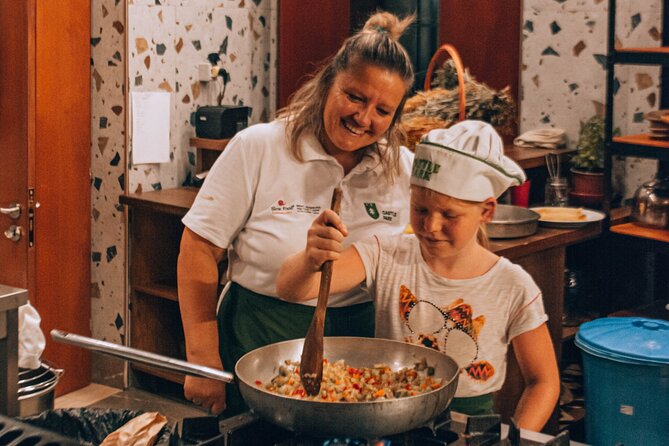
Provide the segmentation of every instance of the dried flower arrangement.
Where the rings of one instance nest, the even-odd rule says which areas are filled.
[[[403,110],[402,125],[408,137],[407,146],[412,149],[424,133],[435,128],[446,128],[459,121],[459,94],[457,72],[453,59],[447,59],[440,69],[435,70],[431,85],[431,89],[427,91],[420,91],[408,99]],[[516,107],[508,86],[498,92],[485,84],[478,81],[465,70],[466,118],[480,120],[491,123],[502,135],[513,133],[516,119]]]

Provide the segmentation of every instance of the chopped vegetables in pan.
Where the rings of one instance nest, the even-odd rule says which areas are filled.
[[[371,367],[355,368],[347,365],[343,359],[332,363],[324,358],[323,375],[320,393],[314,396],[308,396],[300,381],[299,370],[299,362],[287,360],[279,368],[279,373],[268,383],[256,382],[257,386],[262,386],[268,391],[293,398],[317,401],[342,402],[350,402],[373,401],[406,397],[428,392],[440,388],[443,380],[434,377],[434,368],[428,366],[425,359],[413,367],[394,371],[386,364],[378,364]]]

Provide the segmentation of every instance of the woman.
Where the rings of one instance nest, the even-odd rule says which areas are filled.
[[[333,58],[300,89],[275,121],[250,127],[240,132],[232,139],[211,170],[191,209],[183,220],[185,226],[178,263],[179,300],[186,341],[187,358],[190,362],[230,370],[244,353],[264,345],[284,340],[304,337],[312,317],[315,301],[297,304],[281,301],[276,297],[275,278],[284,258],[304,246],[306,232],[314,217],[329,206],[333,188],[342,187],[346,199],[340,208],[349,223],[350,243],[371,235],[402,232],[408,222],[409,180],[412,154],[400,145],[402,134],[398,126],[403,105],[413,82],[413,70],[408,54],[397,40],[414,18],[400,20],[390,13],[376,13],[368,20],[362,31],[348,38]],[[367,292],[359,286],[347,292],[331,296],[325,335],[374,336],[373,307]],[[235,387],[218,382],[187,376],[184,387],[185,397],[216,414],[226,409],[226,415],[232,415],[246,409]],[[227,283],[216,320],[218,264],[228,255]]]

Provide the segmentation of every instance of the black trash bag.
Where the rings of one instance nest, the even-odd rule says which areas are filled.
[[[98,446],[108,435],[117,430],[134,418],[144,413],[144,411],[135,411],[124,409],[75,408],[77,409],[59,409],[46,411],[34,416],[22,418],[23,422],[54,432],[78,441],[85,446]],[[177,437],[174,427],[166,425],[160,432],[154,444],[158,446],[168,446],[175,443]]]

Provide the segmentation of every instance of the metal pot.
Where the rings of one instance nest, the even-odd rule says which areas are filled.
[[[253,350],[240,358],[235,367],[236,377],[241,393],[249,407],[257,414],[280,427],[306,434],[373,438],[402,432],[424,425],[448,408],[457,388],[459,368],[452,358],[438,351],[417,345],[377,338],[335,337],[325,337],[324,342],[324,356],[334,361],[341,359],[355,367],[371,366],[378,363],[385,363],[394,369],[413,366],[424,358],[435,370],[435,376],[443,379],[444,385],[438,389],[412,397],[358,403],[305,401],[274,394],[257,385],[256,381],[267,382],[278,373],[278,366],[288,359],[299,362],[304,339],[298,339],[273,344]],[[55,340],[168,370],[230,382],[234,379],[230,373],[143,351],[53,329],[50,333]]]
[[[524,237],[536,233],[538,226],[538,222],[540,215],[536,212],[526,208],[512,205],[498,205],[492,221],[486,223],[486,231],[489,238],[496,239]]]
[[[637,189],[633,199],[632,219],[640,225],[654,228],[669,229],[669,178],[657,178],[649,182],[647,182]]]
[[[52,367],[43,361],[37,369],[20,369],[18,376],[18,390],[19,416],[22,417],[38,414],[46,410],[50,410],[54,408],[54,400],[55,388],[63,372],[63,370]]]

